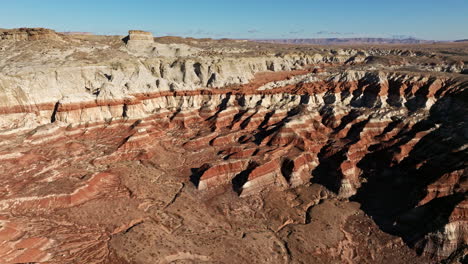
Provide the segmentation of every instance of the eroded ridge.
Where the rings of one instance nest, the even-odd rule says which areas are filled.
[[[83,50],[91,43],[123,53],[127,61],[106,61],[100,65],[77,66],[78,59],[66,67],[38,74],[35,66],[3,66],[0,83],[4,92],[0,98],[0,183],[0,263],[32,262],[147,263],[157,260],[164,264],[179,260],[224,262],[235,256],[242,263],[313,261],[320,264],[331,260],[349,263],[382,262],[389,256],[397,263],[409,261],[426,263],[459,256],[468,240],[466,191],[467,129],[465,116],[468,81],[460,68],[453,68],[452,74],[409,71],[396,63],[375,66],[375,58],[416,57],[415,61],[432,56],[426,51],[373,49],[308,50],[295,53],[253,55],[249,44],[225,44],[232,49],[222,56],[215,41],[210,52],[192,43],[162,44],[145,32],[136,31],[126,40],[77,38],[81,44],[71,47]],[[57,43],[72,41],[73,37],[61,36]],[[8,41],[2,44],[11,52],[15,49]],[[183,47],[185,54],[170,53]],[[219,244],[230,248],[219,251]],[[64,58],[53,57],[46,62]]]

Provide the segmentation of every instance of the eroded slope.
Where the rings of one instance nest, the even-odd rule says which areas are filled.
[[[466,163],[467,158],[466,91],[462,46],[448,47],[459,55],[445,56],[438,48],[394,49],[331,49],[212,41],[201,45],[195,40],[182,43],[155,43],[143,33],[123,42],[118,38],[60,36],[51,40],[3,42],[0,84],[0,117],[1,225],[1,260],[6,263],[29,262],[78,263],[144,263],[186,261],[217,263],[327,263],[335,261],[349,263],[431,263],[448,257],[462,259],[467,240]]]

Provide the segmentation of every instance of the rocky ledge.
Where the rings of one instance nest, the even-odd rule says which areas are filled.
[[[330,48],[174,38],[170,43],[143,31],[130,31],[128,38],[89,36],[44,39],[33,45],[28,38],[14,38],[21,43],[0,42],[0,170],[2,174],[0,192],[0,259],[2,263],[37,262],[150,263],[153,259],[166,263],[179,260],[224,262],[235,257],[241,262],[388,263],[435,263],[439,261],[463,261],[468,235],[467,173],[466,169],[468,128],[466,123],[468,78],[464,73],[468,47],[463,45],[362,48]],[[447,56],[448,50],[459,55]]]
[[[60,35],[53,30],[44,28],[19,28],[17,29],[9,29],[11,30],[0,29],[0,40],[26,41],[37,40],[44,40],[48,39],[52,40],[56,40],[60,39]]]

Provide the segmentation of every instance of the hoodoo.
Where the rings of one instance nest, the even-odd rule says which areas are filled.
[[[464,43],[410,46],[348,47],[329,47],[259,43],[247,41],[154,37],[150,32],[131,30],[126,38],[92,35],[60,35],[48,29],[17,29],[0,31],[0,263],[131,263],[135,259],[165,263],[177,261],[232,263],[233,256],[241,263],[435,263],[444,260],[464,261],[468,241],[467,162],[468,125],[468,77],[465,63],[468,59],[468,46]]]
[[[127,36],[122,40],[127,44],[127,48],[132,51],[145,49],[151,48],[151,47],[154,42],[152,33],[140,30],[129,30],[128,32],[128,36]]]

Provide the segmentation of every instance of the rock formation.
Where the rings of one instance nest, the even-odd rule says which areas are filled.
[[[43,28],[19,28],[17,29],[9,29],[11,30],[0,29],[0,40],[26,41],[35,40],[41,40],[52,39],[57,40],[61,37],[54,30]]]
[[[441,260],[463,260],[464,247],[468,240],[466,152],[468,129],[466,122],[468,78],[464,74],[468,47],[463,43],[444,46],[413,46],[398,48],[347,48],[333,49],[303,46],[286,46],[233,41],[178,40],[173,43],[161,43],[148,32],[130,31],[125,41],[110,37],[51,38],[38,46],[26,38],[15,38],[20,42],[0,41],[0,166],[0,238],[0,262],[103,263],[169,263],[177,260],[252,263],[408,263],[435,263]],[[462,50],[464,58],[447,56],[446,49]]]
[[[153,42],[153,37],[151,32],[149,32],[138,30],[129,30],[128,40],[131,41],[144,41]]]

